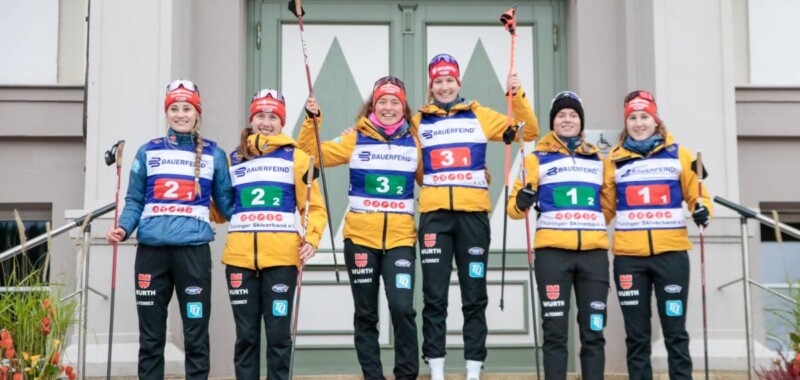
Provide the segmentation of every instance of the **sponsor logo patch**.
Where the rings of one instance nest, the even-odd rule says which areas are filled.
[[[672,317],[679,317],[683,315],[683,306],[681,300],[666,300],[666,315]]]
[[[274,316],[282,317],[288,315],[288,301],[286,300],[274,300],[273,303],[272,308],[272,312]]]
[[[471,255],[483,255],[484,253],[485,252],[483,248],[479,247],[473,247],[468,249],[468,253]]]
[[[238,288],[240,287],[242,283],[243,275],[242,273],[231,273],[230,276],[230,284],[232,288]]]
[[[197,286],[191,286],[186,288],[185,289],[185,293],[189,295],[198,295],[202,293],[202,288],[201,288]]]
[[[190,302],[186,304],[186,309],[187,317],[191,319],[199,319],[203,317],[203,306],[201,302]]]
[[[551,300],[555,300],[559,298],[560,294],[560,285],[556,284],[557,285],[546,285],[546,292],[547,298]]]
[[[597,310],[603,310],[606,308],[606,304],[602,302],[598,301],[595,301],[590,303],[590,307]]]
[[[145,274],[139,273],[137,276],[138,281],[138,285],[141,289],[145,289],[149,287],[151,279],[151,275],[149,274]]]
[[[591,314],[590,317],[590,326],[592,331],[602,331],[604,327],[604,316],[601,314]]]
[[[481,261],[477,263],[470,263],[469,268],[469,276],[472,278],[483,278],[485,275],[484,265]]]
[[[355,253],[354,255],[355,263],[356,267],[361,268],[363,268],[367,266],[368,260],[368,254],[366,253]]]
[[[395,261],[395,266],[400,267],[406,267],[406,268],[411,266],[411,262],[408,260],[403,259]]]
[[[425,247],[429,248],[433,247],[436,243],[436,235],[435,233],[431,233],[429,234],[424,234],[424,243]]]
[[[284,293],[288,292],[289,286],[284,284],[277,284],[271,287],[272,291],[279,293]]]
[[[682,287],[678,285],[672,284],[673,285],[669,285],[665,286],[664,290],[668,293],[676,294],[681,292],[682,288]]]
[[[627,290],[631,288],[633,279],[632,275],[628,274],[624,275],[619,275],[619,283],[621,288],[625,290]]]
[[[396,287],[399,289],[411,289],[411,275],[409,274],[397,274],[396,277]]]

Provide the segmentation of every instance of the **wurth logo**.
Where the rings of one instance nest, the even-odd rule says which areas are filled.
[[[148,165],[153,168],[161,166],[160,165],[161,161],[160,157],[153,157],[148,161]]]
[[[139,273],[137,277],[138,281],[138,285],[141,289],[145,289],[149,287],[151,280],[151,275],[149,274],[143,274]]]
[[[356,267],[361,268],[363,268],[367,266],[368,260],[368,254],[366,253],[355,253],[354,255]]]
[[[631,274],[627,274],[623,275],[619,275],[619,278],[620,288],[627,290],[631,288],[633,279]]]
[[[424,234],[424,243],[425,247],[429,248],[433,247],[436,243],[436,236],[435,232],[430,234]]]
[[[359,159],[364,162],[370,161],[370,158],[371,154],[369,151],[366,151],[359,153]]]
[[[241,273],[231,273],[230,276],[230,284],[232,288],[239,288],[242,284],[243,274]]]
[[[560,285],[546,285],[546,292],[547,298],[551,300],[555,300],[559,298],[560,294]]]

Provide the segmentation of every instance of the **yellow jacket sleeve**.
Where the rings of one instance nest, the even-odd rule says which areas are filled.
[[[703,205],[709,210],[709,216],[713,216],[713,206],[708,193],[707,188],[703,186],[701,195],[700,192],[697,174],[691,170],[691,164],[694,159],[693,154],[687,149],[683,147],[679,147],[679,159],[681,163],[682,171],[680,177],[680,181],[685,201],[690,212],[693,212],[698,202],[702,201]]]
[[[520,173],[514,184],[512,191],[507,201],[507,211],[510,218],[516,220],[525,218],[525,212],[517,208],[516,203],[516,196],[523,186]],[[532,154],[528,154],[525,159],[525,165],[527,172],[526,182],[532,184],[532,188],[538,191],[538,183],[539,165],[538,158]]]
[[[336,139],[322,142],[322,151],[325,167],[332,167],[348,163],[355,146],[356,136],[356,132],[353,131]],[[307,116],[302,126],[298,138],[298,144],[301,150],[309,155],[318,156],[316,135],[314,129],[313,119]],[[322,121],[322,117],[317,117],[318,125],[321,130]],[[315,158],[315,167],[319,167],[319,158]]]
[[[513,125],[523,120],[526,124],[524,130],[524,141],[534,141],[539,136],[539,125],[533,109],[525,94],[524,89],[520,88],[512,98],[512,109],[514,114]],[[475,112],[488,139],[492,141],[502,141],[502,136],[508,126],[507,116],[486,107],[479,107]]]
[[[311,187],[311,196],[308,210],[309,214],[306,241],[311,244],[316,248],[318,245],[326,226],[327,216],[327,212],[319,188],[318,182],[314,180]],[[309,155],[301,151],[295,150],[294,162],[295,174],[295,186],[296,202],[300,217],[300,224],[304,220],[305,212],[307,189],[305,182],[306,176],[309,169]]]
[[[603,160],[604,165],[603,174],[604,179],[601,191],[601,196],[600,198],[602,210],[607,224],[615,217],[617,204],[617,192],[615,180],[615,171],[616,167],[609,157]]]

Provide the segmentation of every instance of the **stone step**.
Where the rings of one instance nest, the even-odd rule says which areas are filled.
[[[536,378],[536,373],[483,373],[480,380],[530,380]],[[710,371],[710,380],[744,380],[748,379],[746,371]],[[317,375],[313,376],[293,376],[297,380],[360,380],[364,377],[357,375]],[[604,375],[606,380],[628,380],[627,374],[613,373]],[[451,373],[446,375],[446,380],[464,380],[464,374]],[[654,373],[653,380],[669,380],[669,375],[665,372]],[[693,374],[693,379],[700,380],[704,380],[705,376],[704,371],[695,371]],[[568,375],[568,380],[580,380],[581,376],[578,374],[572,373]],[[136,380],[136,377],[113,377],[114,380]],[[430,376],[426,374],[418,377],[419,380],[430,380]],[[104,377],[87,377],[86,380],[99,380],[104,379]],[[174,380],[182,380],[184,377],[171,377],[169,376],[165,379]],[[215,380],[233,380],[233,378],[218,378]],[[394,377],[387,377],[391,380]]]

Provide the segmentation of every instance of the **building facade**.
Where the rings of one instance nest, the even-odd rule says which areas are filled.
[[[127,141],[122,182],[124,192],[134,150],[151,138],[164,135],[163,86],[174,78],[189,78],[200,86],[203,99],[203,135],[232,150],[246,124],[250,93],[265,86],[281,90],[287,98],[287,134],[296,136],[307,91],[299,27],[283,0],[225,0],[99,1],[44,0],[34,3],[0,0],[0,36],[36,28],[32,41],[0,40],[0,155],[5,182],[0,191],[0,210],[48,208],[53,225],[113,201],[117,173],[102,162],[102,153],[120,138]],[[800,132],[791,122],[800,116],[800,82],[795,69],[800,60],[795,51],[773,56],[774,45],[783,40],[788,47],[800,34],[791,23],[772,20],[800,11],[800,6],[777,0],[690,1],[686,0],[519,0],[515,66],[545,133],[551,97],[565,88],[578,92],[584,101],[588,138],[614,143],[622,126],[622,98],[633,89],[649,89],[657,96],[662,118],[676,139],[693,151],[703,151],[710,192],[752,208],[775,209],[791,221],[798,209],[796,154]],[[461,63],[463,94],[497,110],[505,110],[503,91],[510,58],[510,38],[497,19],[512,3],[479,1],[305,0],[305,35],[314,90],[326,117],[322,138],[332,138],[351,125],[375,79],[390,73],[404,79],[412,109],[424,104],[427,85],[426,64],[433,55],[447,51]],[[352,304],[346,278],[338,285],[333,276],[330,238],[326,237],[305,275],[296,374],[358,372],[352,341]],[[510,222],[504,311],[499,310],[502,212],[491,214],[493,239],[489,270],[489,355],[486,372],[520,372],[533,370],[533,335],[523,223]],[[705,237],[711,368],[745,370],[744,309],[741,284],[717,290],[720,285],[741,277],[739,217],[722,206],[716,206],[716,218]],[[114,344],[114,374],[135,375],[138,333],[133,291],[135,240],[120,248]],[[215,259],[212,299],[212,376],[233,376],[234,327],[221,263],[226,226],[220,225],[212,249]],[[93,294],[89,303],[90,326],[98,343],[89,345],[87,375],[102,375],[105,369],[109,303]],[[703,366],[699,248],[694,244],[688,321],[696,370]],[[112,215],[94,223],[90,283],[94,289],[110,288],[111,247],[103,240]],[[606,332],[607,372],[625,372],[624,327],[612,287]],[[342,168],[327,175],[338,262],[343,264],[341,232],[347,179]],[[453,275],[448,326],[448,368],[462,369],[460,291]],[[172,304],[167,352],[169,372],[182,373],[180,310]],[[503,146],[495,143],[486,153],[494,180],[490,190],[495,210],[502,210]],[[762,296],[754,291],[757,360],[770,360]],[[751,222],[751,271],[756,280],[764,278],[759,228]],[[380,324],[384,363],[393,362],[388,308],[383,304]],[[666,369],[666,353],[654,320],[654,366]],[[52,272],[74,273],[71,254],[53,255]],[[72,252],[72,242],[61,238],[55,252]],[[52,27],[33,28],[38,14]],[[578,371],[577,351],[573,349],[571,368]],[[697,243],[697,228],[689,227],[693,242]],[[418,289],[417,308],[421,312],[422,298]],[[22,166],[18,157],[30,157]]]

